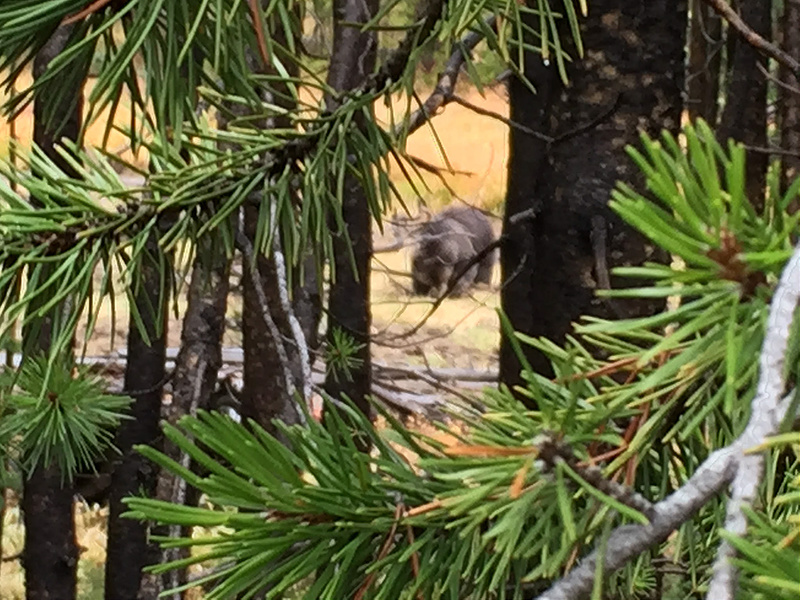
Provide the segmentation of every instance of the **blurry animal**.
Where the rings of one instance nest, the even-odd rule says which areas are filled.
[[[453,207],[447,209],[420,227],[419,241],[413,254],[412,267],[413,293],[417,295],[442,295],[456,276],[463,271],[474,257],[495,240],[489,219],[479,210],[469,207]],[[492,251],[478,263],[470,267],[458,280],[453,283],[452,296],[462,296],[476,283],[490,284],[497,251]]]

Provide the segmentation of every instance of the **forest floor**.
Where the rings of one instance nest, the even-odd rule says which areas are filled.
[[[409,296],[410,279],[384,271],[408,271],[410,263],[408,249],[376,255],[372,282],[373,329],[376,339],[373,352],[374,360],[393,365],[447,366],[481,370],[496,367],[499,326],[496,310],[499,300],[497,288],[500,273],[495,273],[493,288],[476,289],[470,297],[446,300],[413,336],[403,335],[424,317],[431,305],[431,299],[415,299]],[[428,189],[421,192],[422,198],[433,211],[454,200],[451,191],[465,202],[491,210],[499,217],[506,183],[507,127],[498,121],[478,115],[459,105],[452,104],[434,119],[435,135],[430,127],[422,127],[408,141],[408,154],[443,168],[449,162],[455,174],[442,174],[448,185],[427,173],[423,179]],[[79,504],[75,505],[78,538],[82,551],[79,567],[79,600],[102,599],[106,509]],[[112,323],[108,306],[88,343],[87,354],[95,356],[110,355],[124,347],[128,317],[124,301],[116,305],[116,320]],[[0,562],[0,600],[21,600],[24,596],[23,574],[18,559]],[[22,550],[23,534],[18,506],[12,501],[6,514],[2,543],[3,557],[14,557]],[[504,116],[509,114],[504,92],[488,90],[484,97],[469,88],[458,92],[471,103]],[[394,169],[393,177],[411,211],[415,210],[413,187],[403,180],[399,169]],[[30,116],[28,112],[17,121],[16,132],[23,145],[30,141]],[[169,346],[178,347],[180,338],[181,319],[173,314],[169,328]],[[89,130],[89,143],[100,141],[104,124],[98,123]],[[233,330],[225,335],[225,346],[240,346],[240,335]],[[375,246],[392,242],[392,236],[375,233]],[[0,122],[0,141],[7,139],[8,124]],[[240,305],[233,299],[229,316],[235,319]],[[388,115],[388,110],[379,104],[379,118]],[[186,301],[178,300],[177,313],[184,311]],[[123,147],[122,141],[112,137],[111,143]],[[118,120],[126,122],[126,114],[118,114]],[[441,141],[446,157],[442,153],[436,139]],[[0,145],[0,156],[8,149]],[[499,218],[494,227],[499,231]]]

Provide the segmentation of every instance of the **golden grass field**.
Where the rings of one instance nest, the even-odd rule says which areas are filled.
[[[386,275],[381,269],[408,270],[407,251],[377,255],[372,282],[373,319],[376,338],[388,342],[389,346],[375,345],[373,354],[377,360],[398,364],[424,364],[482,368],[495,364],[498,340],[497,292],[485,289],[476,291],[471,298],[447,300],[418,333],[407,339],[398,339],[397,334],[417,323],[429,309],[431,301],[409,298],[401,288],[411,280]],[[466,201],[496,211],[501,207],[506,183],[507,127],[498,121],[477,115],[458,105],[449,105],[433,120],[436,136],[429,127],[424,127],[409,138],[407,150],[411,155],[444,168],[447,162],[461,174],[444,174],[447,185]],[[79,568],[81,600],[102,599],[103,564],[105,557],[105,511],[78,505],[76,510],[79,544],[83,548]],[[112,323],[108,312],[100,321],[88,346],[88,354],[106,354],[124,345],[128,318],[125,302],[117,303],[117,321]],[[0,600],[20,600],[24,598],[23,574],[18,561],[0,563]],[[21,552],[23,535],[18,507],[13,502],[6,514],[2,548],[4,557]],[[473,104],[507,116],[507,103],[502,92],[487,91],[485,97],[470,88],[458,92]],[[435,176],[426,173],[423,180],[429,188],[422,193],[422,199],[436,211],[452,200],[447,187]],[[32,127],[30,107],[15,123],[16,135],[24,146],[30,143]],[[133,158],[126,149],[125,137],[115,131],[109,141],[109,149],[121,152],[125,159],[145,164],[147,157],[143,154]],[[86,145],[96,145],[101,142],[105,124],[102,117],[88,129]],[[392,174],[408,205],[415,206],[412,188],[404,180],[396,167]],[[0,120],[0,156],[7,156],[10,124]],[[170,323],[169,344],[176,347],[180,339],[180,319],[173,316]],[[128,123],[129,114],[124,101],[116,119],[122,124]],[[375,110],[379,119],[388,123],[388,109],[379,103]],[[225,345],[238,344],[237,335],[226,335]],[[396,115],[403,105],[397,100],[393,107]],[[441,140],[446,160],[436,140]],[[179,300],[179,313],[186,304]],[[231,312],[235,312],[237,303],[233,300]]]

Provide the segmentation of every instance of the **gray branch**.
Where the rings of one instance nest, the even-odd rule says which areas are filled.
[[[289,297],[287,272],[285,258],[281,247],[280,228],[276,226],[272,251],[277,278],[277,285],[281,307],[289,324],[296,347],[300,369],[300,376],[299,386],[302,390],[303,402],[308,402],[312,393],[311,368],[310,355],[306,338],[299,321],[295,314]],[[273,222],[275,222],[275,207],[274,202],[271,209]],[[297,412],[301,419],[305,420],[305,413],[301,410]]]
[[[736,474],[731,486],[731,497],[727,507],[725,529],[730,533],[740,536],[746,534],[747,522],[742,508],[751,506],[756,496],[763,476],[764,462],[763,453],[746,453],[777,432],[786,410],[786,403],[781,402],[785,385],[784,364],[794,312],[800,298],[800,244],[785,267],[773,298],[760,358],[760,375],[748,425],[735,443],[738,465]],[[707,596],[708,600],[734,600],[737,586],[737,572],[730,559],[734,557],[735,550],[728,541],[723,541],[719,548]]]

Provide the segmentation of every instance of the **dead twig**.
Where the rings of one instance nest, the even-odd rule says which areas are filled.
[[[467,57],[484,38],[483,34],[473,31],[466,35],[457,45],[449,58],[441,75],[432,93],[409,118],[404,126],[396,128],[395,135],[407,135],[423,126],[440,109],[453,100],[456,85],[460,71]],[[488,27],[493,29],[497,26],[496,17],[490,17],[484,22]]]
[[[505,117],[495,112],[476,105],[457,95],[453,95],[450,100],[479,115],[494,119],[502,123],[527,135],[548,143],[552,143],[555,139],[532,129],[520,123]]]
[[[762,37],[746,24],[743,20],[726,0],[702,0],[726,21],[748,43],[762,53],[774,59],[791,71],[796,77],[800,79],[800,62],[784,51]]]

